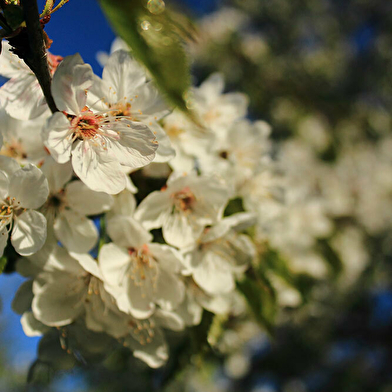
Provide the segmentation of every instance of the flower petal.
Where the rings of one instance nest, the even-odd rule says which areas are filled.
[[[20,207],[36,209],[46,202],[49,193],[49,189],[47,180],[42,171],[32,164],[28,164],[14,173],[10,179],[9,194],[11,197],[15,197],[16,201],[20,202]]]
[[[11,79],[4,84],[0,89],[0,101],[4,103],[6,112],[12,117],[21,120],[28,120],[36,118],[43,114],[48,108],[42,92],[42,90],[34,74],[29,74],[27,73]]]
[[[71,180],[73,173],[72,165],[69,161],[63,164],[58,163],[50,156],[48,156],[41,167],[41,169],[48,181],[50,193],[56,193],[60,191],[64,188],[65,184]]]
[[[0,171],[0,199],[4,200],[8,195],[9,193],[9,181],[8,176],[4,173]]]
[[[137,221],[131,217],[126,217],[119,216],[109,219],[107,227],[107,231],[111,239],[118,245],[122,247],[129,248],[138,248],[152,241],[152,235]]]
[[[170,213],[172,202],[170,198],[170,194],[167,192],[162,192],[156,191],[149,194],[140,204],[136,210],[134,216],[137,220],[141,221],[144,227],[148,230],[161,227],[166,220],[169,213]]]
[[[135,89],[139,86],[145,83],[146,78],[145,76],[145,72],[135,60],[130,57],[129,52],[122,50],[118,50],[111,55],[103,71],[102,78],[115,94],[114,97],[110,95],[106,97],[109,102],[116,102],[121,99],[128,98],[135,98]]]
[[[107,139],[107,145],[109,156],[123,165],[133,168],[137,168],[145,166],[155,158],[155,152],[158,147],[158,144],[152,131],[144,124],[126,119],[122,119],[122,121],[116,124],[115,130],[118,134],[118,139],[115,140]]]
[[[33,290],[35,294],[32,304],[32,310],[36,318],[40,321],[49,326],[61,326],[68,325],[78,317],[84,311],[84,305],[83,301],[85,292],[85,283],[80,279],[75,279],[74,275],[65,273],[64,271],[50,272],[50,281],[43,285],[36,294],[33,283]],[[45,274],[42,274],[42,279],[44,279]]]
[[[235,284],[232,271],[227,268],[227,262],[214,252],[205,252],[202,262],[196,268],[193,272],[193,277],[196,283],[204,290],[211,294],[218,294],[227,293],[235,289]]]
[[[66,116],[62,113],[56,112],[49,118],[44,127],[42,131],[42,137],[44,144],[47,148],[52,156],[58,163],[66,163],[70,158],[72,146],[72,134],[70,130],[70,123]]]
[[[84,183],[91,189],[98,192],[105,192],[111,194],[116,194],[122,191],[126,185],[126,176],[122,171],[120,164],[115,161],[106,161],[101,158],[87,142],[78,141],[74,147],[72,157],[72,164],[75,172]]]
[[[16,251],[23,256],[28,256],[33,254],[41,248],[45,242],[46,238],[46,218],[39,212],[31,210],[27,210],[20,215],[15,220],[11,236],[11,242]]]
[[[26,311],[22,316],[20,321],[24,332],[26,336],[33,337],[41,336],[48,331],[49,331],[50,328],[41,322],[36,319],[32,311]]]
[[[192,225],[184,214],[180,213],[173,213],[167,217],[167,218],[163,223],[162,230],[163,236],[166,242],[171,245],[180,248],[185,248],[193,245],[200,236],[202,232],[204,227],[201,225],[194,224],[197,222],[192,222]]]
[[[53,77],[51,88],[54,100],[58,109],[72,115],[78,115],[86,104],[86,94],[85,90],[92,86],[93,80],[93,73],[90,65],[84,63],[79,53],[71,56],[67,56],[59,65]]]
[[[168,348],[163,335],[160,330],[155,330],[152,341],[146,345],[146,343],[142,344],[136,340],[130,335],[125,339],[124,344],[125,345],[133,350],[133,355],[146,363],[152,368],[156,368],[160,367],[164,365],[168,359]]]
[[[80,253],[89,252],[94,247],[98,240],[98,232],[93,222],[82,215],[72,210],[65,209],[57,217],[54,224],[54,229],[56,236],[63,245],[70,251]]]
[[[102,192],[96,192],[87,187],[83,182],[79,181],[73,181],[67,185],[66,190],[66,196],[68,204],[75,211],[82,215],[97,215],[109,210],[113,205],[114,201],[112,196],[106,193]]]

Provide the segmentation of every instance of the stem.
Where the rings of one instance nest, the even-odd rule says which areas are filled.
[[[52,10],[52,13],[56,12],[59,9],[67,3],[68,3],[69,0],[61,0],[59,4]]]
[[[36,0],[21,0],[27,32],[29,45],[28,49],[24,55],[24,60],[36,76],[42,89],[48,105],[52,113],[54,113],[58,111],[51,93],[51,78],[49,70],[44,42],[42,27],[39,18],[39,13]]]

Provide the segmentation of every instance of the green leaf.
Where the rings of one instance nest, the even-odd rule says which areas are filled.
[[[166,9],[162,0],[100,0],[101,6],[116,33],[131,47],[133,56],[144,64],[155,80],[162,92],[170,102],[185,112],[192,118],[192,115],[188,109],[186,99],[186,94],[190,87],[190,74],[188,60],[183,45],[184,31],[188,30],[178,18],[172,18]]]
[[[7,258],[4,256],[0,258],[0,275],[3,272],[6,266],[7,262]]]

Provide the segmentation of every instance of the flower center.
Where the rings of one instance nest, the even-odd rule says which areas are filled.
[[[81,140],[90,139],[94,138],[97,134],[99,129],[99,119],[90,111],[78,117],[76,117],[71,120],[71,124],[73,129],[73,138]]]
[[[150,285],[152,282],[152,288],[155,288],[156,281],[158,273],[158,269],[156,260],[152,256],[149,252],[148,247],[145,243],[141,248],[128,248],[128,253],[131,257],[131,261],[128,267],[128,272],[127,274],[132,280],[135,285],[143,288],[143,292],[142,295],[143,297],[149,294],[149,290],[151,289]]]
[[[13,216],[19,212],[17,211],[21,208],[20,206],[20,202],[17,202],[15,198],[12,198],[8,196],[2,203],[1,201],[0,212],[0,231],[1,231],[6,227],[11,224]]]
[[[151,342],[155,335],[154,329],[155,327],[154,321],[149,319],[143,320],[138,320],[133,318],[129,318],[128,324],[130,328],[130,332],[133,338],[137,340],[142,346]]]
[[[187,187],[182,190],[173,194],[172,196],[174,200],[174,206],[177,211],[188,212],[188,211],[192,211],[196,199],[194,195],[189,188],[190,187]]]
[[[0,154],[6,156],[19,160],[23,160],[27,158],[27,155],[22,145],[18,140],[14,139],[14,140],[7,142],[4,143],[2,148],[1,149]]]
[[[131,107],[132,107],[131,103],[127,102],[118,102],[118,103],[111,105],[110,106],[110,114],[116,117],[124,116],[125,117],[132,117],[131,114]]]

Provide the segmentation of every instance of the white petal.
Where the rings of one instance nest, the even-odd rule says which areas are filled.
[[[73,210],[81,214],[86,215],[93,215],[100,214],[104,212],[109,210],[113,205],[114,201],[112,196],[102,192],[97,192],[93,191],[80,181],[73,181],[67,185],[66,190],[66,197],[68,205],[71,206]]]
[[[69,162],[62,164],[57,163],[50,155],[45,160],[43,165],[41,167],[42,172],[44,173],[48,181],[49,187],[51,193],[56,193],[63,189],[66,183],[70,181],[73,175],[73,171],[71,163]]]
[[[173,147],[169,138],[164,130],[160,125],[155,122],[149,123],[149,127],[154,134],[158,143],[158,149],[156,150],[156,154],[154,162],[158,163],[163,162],[167,162],[175,157],[176,153]]]
[[[145,83],[145,72],[136,61],[129,56],[129,52],[122,50],[118,50],[111,55],[103,71],[103,79],[115,94],[115,97],[107,96],[106,97],[109,102],[115,101],[116,102],[121,99],[128,98],[128,99],[135,98],[135,88],[144,83]]]
[[[124,340],[125,345],[133,349],[133,355],[146,363],[152,368],[157,368],[163,366],[166,362],[168,358],[168,348],[164,338],[162,332],[156,329],[152,342],[143,345],[130,336]]]
[[[149,243],[148,247],[150,251],[154,256],[154,258],[158,260],[159,266],[169,272],[174,273],[179,273],[183,266],[183,257],[181,253],[176,249],[170,246],[156,243]]]
[[[135,92],[137,96],[132,103],[132,116],[143,121],[147,123],[147,119],[159,120],[165,115],[169,113],[168,107],[165,101],[160,94],[157,88],[153,85],[152,81],[147,83],[139,86]]]
[[[118,245],[122,247],[129,248],[138,248],[152,241],[152,235],[137,221],[131,217],[125,217],[117,216],[119,217],[112,218],[108,221],[107,232],[111,239]]]
[[[86,271],[100,280],[102,280],[103,279],[102,274],[99,268],[97,261],[87,253],[85,254],[70,252],[71,256],[76,259],[83,268]]]
[[[82,215],[72,210],[64,209],[55,220],[54,229],[57,239],[70,251],[79,253],[88,252],[94,247],[98,240],[98,232],[93,222]]]
[[[115,196],[115,201],[113,207],[111,211],[111,215],[129,216],[133,216],[134,213],[136,208],[136,200],[133,194],[127,189]]]
[[[176,309],[176,313],[182,318],[187,326],[192,326],[200,324],[202,316],[203,309],[195,300],[193,296],[188,292],[185,299],[181,305]]]
[[[156,191],[149,194],[140,204],[135,212],[135,218],[142,222],[143,226],[148,230],[161,227],[166,220],[169,213],[170,213],[172,202],[170,198],[170,194],[167,192],[160,192]]]
[[[6,78],[18,77],[22,74],[27,73],[32,74],[32,72],[28,66],[26,65],[24,61],[19,58],[16,54],[11,51],[11,46],[5,39],[2,43],[2,52],[0,58],[0,75]]]
[[[124,165],[133,168],[137,168],[145,166],[155,158],[155,152],[158,146],[157,142],[154,135],[146,125],[139,122],[123,119],[121,122],[117,123],[115,130],[118,134],[118,140],[108,140],[107,144],[109,156]]]
[[[160,269],[157,280],[156,297],[155,302],[163,309],[168,311],[172,311],[176,309],[183,300],[185,293],[185,287],[183,283],[180,278],[169,272],[162,269]]]
[[[70,123],[66,116],[62,113],[56,112],[49,118],[42,131],[42,138],[45,145],[48,149],[53,158],[59,163],[65,163],[69,161],[71,153],[72,145],[72,134],[70,130]]]
[[[213,73],[199,86],[198,90],[205,96],[217,96],[223,93],[224,87],[224,78],[222,74],[220,73]]]
[[[9,193],[9,183],[8,176],[4,173],[0,171],[0,199],[4,200],[8,195]]]
[[[19,163],[14,159],[6,156],[0,155],[0,171],[2,171],[10,178],[14,172],[15,172],[21,168]]]
[[[130,256],[127,250],[118,246],[112,242],[108,244],[104,244],[100,250],[98,258],[99,258],[99,266],[102,273],[104,279],[105,287],[106,289],[106,284],[115,288],[122,288],[125,279],[124,272],[129,264],[130,262]],[[119,305],[120,309],[126,312],[129,308],[122,306]],[[114,291],[109,287],[107,289],[111,294]]]
[[[72,164],[75,172],[84,183],[91,189],[98,192],[105,192],[111,194],[116,194],[122,191],[126,185],[126,175],[122,172],[120,164],[114,161],[107,162],[100,158],[87,142],[79,141],[73,149],[72,160]]]
[[[42,92],[42,90],[34,74],[27,74],[27,73],[16,78],[13,78],[6,82],[0,89],[0,100],[5,103],[5,111],[12,117],[21,120],[27,120],[36,118],[43,114],[48,108]]]
[[[83,300],[86,289],[84,282],[80,279],[75,279],[75,275],[70,275],[61,271],[55,273],[51,273],[51,281],[43,286],[35,295],[32,304],[32,310],[36,318],[40,321],[49,326],[62,326],[67,325],[74,321],[83,311],[84,307]]]
[[[227,267],[225,260],[215,253],[206,251],[204,255],[202,263],[193,271],[193,278],[198,285],[210,294],[216,294],[227,293],[235,289],[235,284],[232,272]]]
[[[41,170],[31,164],[29,164],[14,173],[10,179],[9,194],[11,197],[15,197],[22,207],[36,209],[46,202],[49,193],[49,189],[47,180]]]
[[[140,285],[136,285],[132,279],[128,278],[127,281],[127,292],[129,303],[129,307],[128,312],[136,318],[141,319],[145,319],[151,316],[154,312],[155,308],[155,304],[152,302],[154,298],[152,294],[153,290],[153,282],[148,278]]]
[[[171,245],[180,248],[185,248],[193,245],[200,236],[203,230],[204,226],[199,226],[195,224],[191,225],[190,221],[192,217],[188,220],[184,214],[180,213],[173,213],[167,217],[167,218],[163,223],[162,230],[163,236],[166,242]]]
[[[20,321],[24,332],[26,336],[33,337],[41,336],[48,331],[49,331],[50,328],[42,323],[36,319],[32,311],[26,311],[22,316]]]
[[[175,312],[166,311],[158,308],[154,314],[154,319],[158,324],[160,326],[164,328],[173,330],[174,331],[180,331],[184,329],[185,327],[184,320]]]
[[[255,224],[257,219],[256,215],[252,213],[242,213],[234,214],[228,217],[223,219],[213,226],[207,231],[202,235],[201,241],[204,243],[210,242],[222,237],[228,233],[231,229],[240,231],[246,229],[246,228]]]
[[[40,213],[36,211],[28,210],[17,217],[14,222],[14,227],[11,236],[11,242],[16,251],[23,256],[28,256],[33,254],[41,248],[45,242],[46,238],[46,218]]]
[[[93,82],[93,73],[90,65],[84,63],[79,54],[76,54],[71,56],[67,56],[58,66],[53,78],[51,87],[53,96],[57,107],[60,111],[64,111],[69,114],[78,115],[84,107],[86,103],[86,94],[85,90],[91,86]]]

